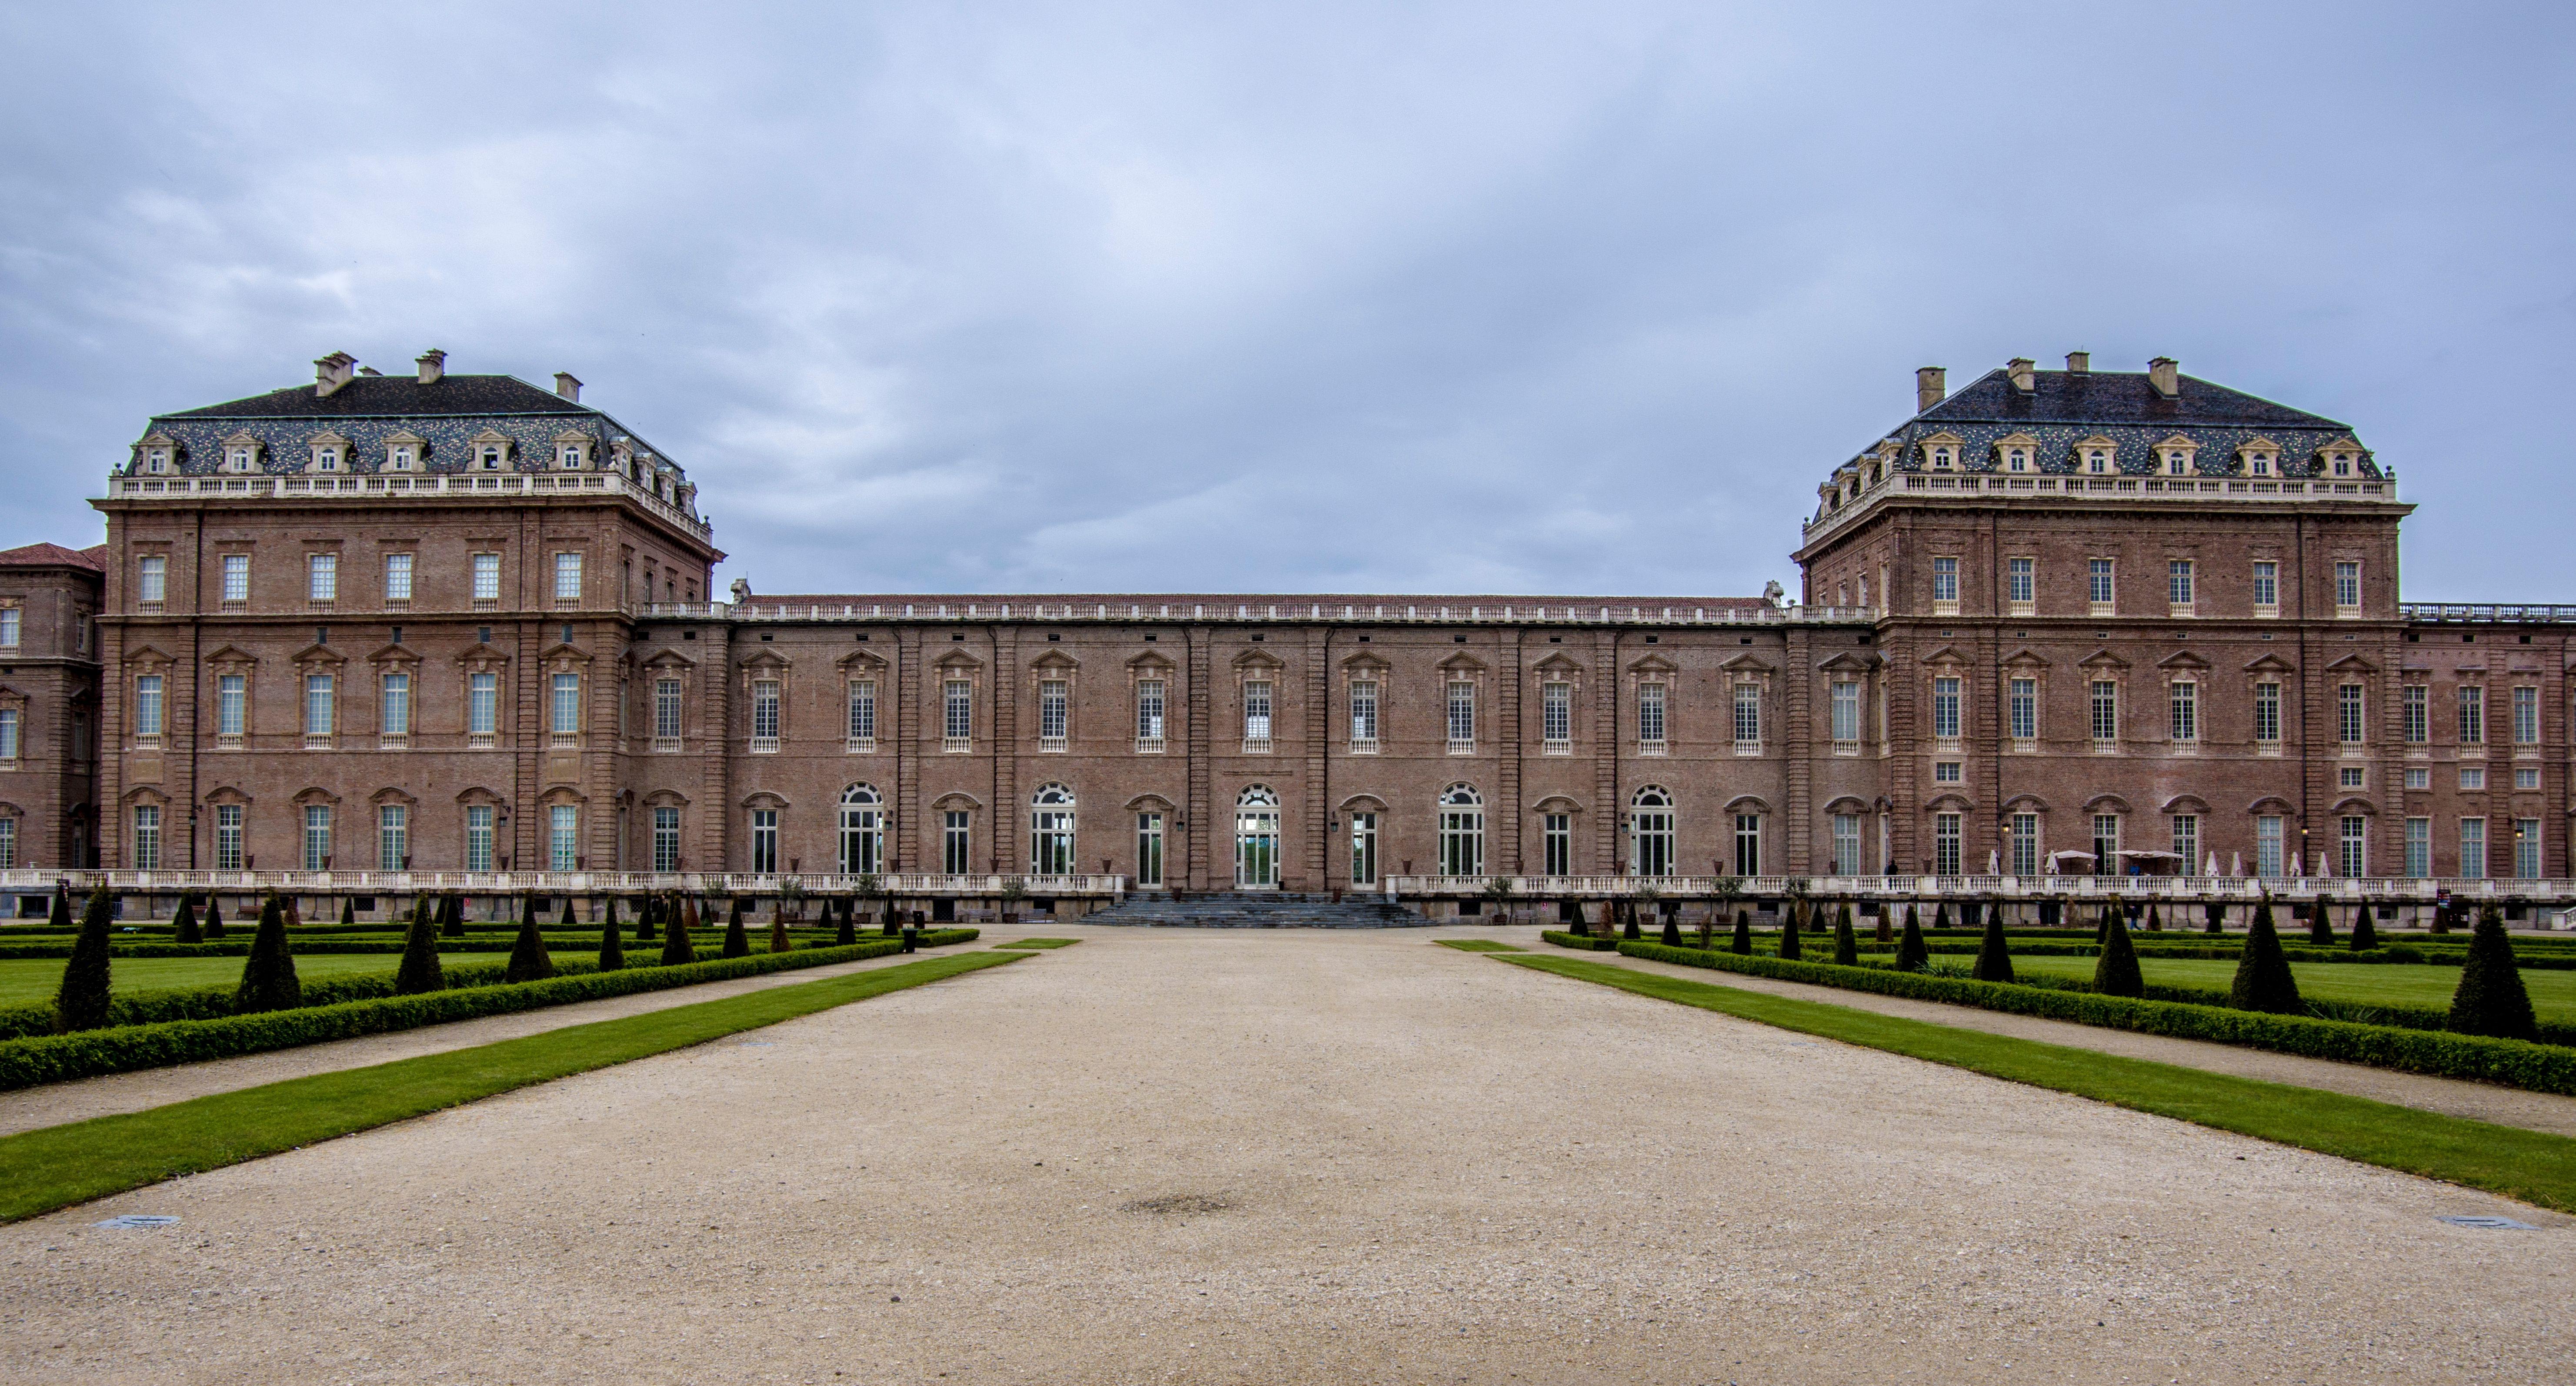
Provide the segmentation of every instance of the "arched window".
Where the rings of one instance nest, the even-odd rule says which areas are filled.
[[[1439,821],[1440,874],[1448,876],[1478,876],[1484,874],[1484,817],[1481,798],[1471,786],[1460,782],[1449,787],[1440,798]]]
[[[840,831],[839,870],[844,875],[877,874],[884,870],[884,814],[882,797],[872,785],[855,782],[846,788],[840,799],[839,818]]]
[[[1651,877],[1674,875],[1676,856],[1676,822],[1671,795],[1660,787],[1648,786],[1639,790],[1632,796],[1629,865],[1631,875]]]
[[[1050,782],[1039,787],[1031,798],[1031,873],[1041,875],[1069,875],[1075,871],[1075,826],[1076,800],[1073,791],[1061,784]]]
[[[1245,788],[1238,797],[1236,811],[1237,886],[1249,888],[1267,888],[1279,885],[1279,796],[1266,785],[1255,784]]]

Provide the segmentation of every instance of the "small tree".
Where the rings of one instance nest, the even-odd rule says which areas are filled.
[[[895,899],[890,894],[884,899],[881,933],[882,937],[895,937],[900,935],[900,918]]]
[[[2349,950],[2356,953],[2374,950],[2379,947],[2369,905],[2356,906],[2353,922],[2348,941]]]
[[[834,941],[835,946],[853,946],[856,942],[855,914],[857,903],[853,897],[843,897],[839,902],[838,925]]]
[[[181,944],[198,944],[204,940],[197,920],[193,904],[193,897],[183,893],[173,917],[173,942]]]
[[[1001,892],[1003,922],[1013,922],[1017,919],[1018,905],[1026,896],[1026,888],[1023,880],[1016,875],[1005,878],[1002,883]]]
[[[2016,980],[2000,911],[1989,909],[1971,974],[1978,980],[2009,983]]]
[[[2436,905],[2430,929],[2431,934],[2444,935],[2451,932],[2453,925],[2453,907],[2451,902],[2446,901]]]
[[[1800,960],[1802,956],[1802,946],[1799,935],[1802,921],[1799,917],[1804,902],[1792,899],[1783,915],[1777,945],[1777,957],[1788,960]]]
[[[2143,996],[2143,977],[2132,939],[2125,920],[2119,917],[2121,908],[2116,901],[2106,909],[2103,935],[2104,943],[2098,951],[2093,983],[2096,994],[2123,997]]]
[[[2304,1008],[2294,977],[2282,950],[2274,924],[2269,900],[2267,896],[2258,903],[2231,987],[2231,1005],[2239,1009],[2288,1014],[2300,1013]]]
[[[1718,917],[1716,905],[1712,904],[1705,911],[1696,931],[1696,944],[1700,951],[1710,951],[1713,944],[1713,937]]]
[[[602,926],[601,945],[597,962],[597,971],[604,972],[622,970],[625,965],[624,950],[625,939],[623,926],[618,917],[616,896],[607,898],[605,917]]]
[[[2528,1040],[2537,1039],[2534,1015],[2500,911],[2492,903],[2484,909],[2474,929],[2447,1021],[2448,1029],[2459,1033]]]
[[[793,947],[786,921],[782,913],[774,912],[769,933],[769,951],[774,954],[789,952]]]
[[[1856,966],[1859,960],[1856,935],[1854,931],[1851,906],[1845,901],[1837,909],[1834,931],[1834,961],[1837,965]]]
[[[226,927],[220,906],[219,898],[210,896],[204,926],[204,936],[207,941],[217,941],[226,938]]]
[[[2320,947],[2332,947],[2336,941],[2326,905],[2321,901],[2309,906],[2310,944]]]
[[[735,958],[747,956],[750,951],[740,898],[736,897],[732,900],[720,952],[722,958]]]
[[[58,1034],[107,1026],[111,1001],[111,919],[113,907],[103,884],[89,897],[73,947],[59,986],[55,1004],[54,1027]]]
[[[274,892],[264,900],[235,1001],[235,1013],[244,1014],[294,1008],[301,1005],[301,989],[288,941],[285,905]]]
[[[409,995],[436,991],[444,988],[443,968],[438,950],[437,904],[424,897],[416,902],[394,984],[396,995]]]
[[[1750,924],[1749,910],[1738,908],[1730,940],[1729,951],[1738,956],[1749,956],[1754,952]]]
[[[677,900],[667,900],[661,909],[665,931],[664,947],[660,960],[662,966],[686,965],[695,962],[694,947],[688,928],[689,905]]]
[[[1920,972],[1928,963],[1928,947],[1913,911],[1909,910],[1904,927],[1898,941],[1894,965],[1897,971]],[[1940,917],[1936,912],[1936,924]]]
[[[557,975],[537,922],[537,908],[535,896],[524,897],[520,923],[511,954],[505,968],[504,983],[518,983],[548,978]]]
[[[1875,916],[1874,942],[1881,944],[1890,943],[1894,937],[1894,918],[1892,904],[1882,899],[1877,905]]]

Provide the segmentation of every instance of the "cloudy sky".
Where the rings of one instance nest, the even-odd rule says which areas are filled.
[[[0,545],[100,538],[88,498],[150,415],[310,380],[312,358],[339,348],[392,372],[435,345],[458,371],[581,375],[596,402],[690,467],[736,574],[765,591],[1314,590],[1750,594],[1779,577],[1818,479],[1910,413],[1912,368],[1937,362],[1962,381],[2016,354],[2137,370],[2146,358],[2354,423],[2415,502],[2404,586],[2412,599],[2576,601],[2566,551],[2576,330],[2571,8],[2563,4],[1754,5],[1626,3],[1307,4],[14,6],[0,14],[0,404]]]

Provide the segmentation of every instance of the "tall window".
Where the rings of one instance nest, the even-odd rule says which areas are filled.
[[[850,749],[863,751],[873,749],[876,733],[876,682],[872,679],[850,680],[847,685],[847,718],[846,735]]]
[[[2010,854],[2010,869],[2013,876],[2026,878],[2040,875],[2038,815],[2029,811],[2010,815],[2007,835]]]
[[[1158,887],[1163,885],[1165,841],[1164,814],[1153,811],[1140,811],[1137,816],[1137,863],[1136,884],[1140,887]],[[1354,884],[1365,883],[1363,878],[1354,876]]]
[[[2529,686],[2516,686],[2511,691],[2512,738],[2516,745],[2538,745],[2540,738],[2539,729],[2538,688]]]
[[[1660,750],[1666,741],[1666,686],[1661,683],[1645,683],[1638,687],[1638,737],[1641,747],[1650,747]]]
[[[1850,877],[1862,874],[1862,820],[1859,814],[1837,813],[1832,816],[1832,870],[1834,875]]]
[[[2514,877],[2522,879],[2538,879],[2542,874],[2542,840],[2540,834],[2541,820],[2534,818],[2516,818],[2513,822]]]
[[[2169,560],[2169,604],[2175,608],[2186,608],[2194,605],[2194,565],[2192,560],[2184,559]]]
[[[245,554],[224,555],[221,562],[220,598],[223,602],[236,604],[247,603],[248,596],[250,557]]]
[[[675,677],[662,677],[655,681],[653,699],[653,735],[656,750],[678,750],[682,732],[682,681]]]
[[[971,681],[964,679],[947,679],[943,686],[943,706],[944,750],[965,751],[970,749],[973,730],[973,699]]]
[[[497,730],[497,674],[490,672],[470,673],[468,685],[467,731],[476,744],[489,745]]]
[[[1761,686],[1747,681],[1734,685],[1732,700],[1734,740],[1739,749],[1760,745],[1762,738]]]
[[[1542,685],[1542,726],[1543,740],[1548,748],[1569,749],[1571,741],[1571,683],[1551,681]]]
[[[2170,713],[2169,720],[2170,738],[2177,743],[2196,742],[2199,738],[2197,683],[2185,680],[2172,683],[2169,692]]]
[[[166,581],[167,561],[164,556],[144,556],[138,560],[137,601],[144,604],[157,605],[166,601]]]
[[[407,869],[405,863],[408,856],[408,807],[400,804],[384,804],[378,808],[378,871],[397,872]]]
[[[578,602],[582,595],[582,579],[583,555],[578,552],[558,552],[554,557],[554,578],[553,597],[558,604]]]
[[[1933,562],[1933,600],[1937,603],[1955,604],[1959,600],[1958,559],[1954,557],[1934,557]]]
[[[500,555],[496,553],[476,553],[471,556],[471,599],[480,607],[497,603],[500,583]]]
[[[1945,676],[1933,679],[1932,733],[1936,739],[1955,740],[1961,736],[1961,710],[1963,679]]]
[[[2037,694],[2037,680],[2029,678],[2015,678],[2010,680],[2008,702],[2011,738],[2020,741],[2036,740]]]
[[[2431,818],[2427,817],[2408,817],[2404,823],[2404,873],[2410,879],[2426,879],[2432,875],[2430,851]]]
[[[163,734],[164,715],[163,700],[163,677],[159,675],[143,675],[136,678],[135,732],[138,743],[148,746],[158,744]]]
[[[885,870],[883,799],[872,785],[857,783],[846,787],[839,800],[839,838],[838,871],[845,875],[875,874]]]
[[[1050,783],[1040,787],[1032,797],[1031,834],[1031,872],[1040,875],[1067,875],[1075,872],[1075,797],[1070,789],[1060,784]]]
[[[17,865],[16,856],[17,819],[13,817],[0,817],[0,870],[14,869]]]
[[[2172,849],[2181,862],[2180,873],[2186,875],[2198,875],[2201,871],[2199,817],[2195,814],[2173,814],[2171,818]]]
[[[495,824],[495,807],[488,805],[471,805],[466,808],[465,855],[465,869],[474,872],[488,872],[494,870]],[[676,809],[668,811],[674,815],[673,843],[676,850]]]
[[[780,745],[781,703],[781,684],[779,680],[762,679],[753,681],[751,715],[751,751],[756,753],[775,752]]]
[[[680,860],[680,809],[675,806],[658,806],[652,809],[652,830],[651,851],[652,869],[659,874],[678,871]]]
[[[2339,742],[2349,745],[2358,745],[2364,740],[2363,701],[2363,688],[2357,684],[2339,685],[2337,692],[2337,721]]]
[[[160,868],[162,855],[161,807],[153,805],[138,805],[133,809],[134,831],[132,852],[134,867],[139,870],[156,870]]]
[[[2486,820],[2481,817],[2464,817],[2459,822],[2459,876],[2478,879],[2487,875],[2486,844]]]
[[[1734,818],[1735,875],[1749,877],[1761,875],[1763,864],[1762,839],[1762,819],[1759,813],[1737,813]]]
[[[327,805],[307,805],[303,814],[303,869],[309,871],[327,870],[332,856],[332,808]]]
[[[336,555],[327,552],[308,555],[308,599],[316,604],[336,601]]]
[[[2368,818],[2360,815],[2346,815],[2341,818],[2339,836],[2340,874],[2348,879],[2367,876],[2367,836]]]
[[[1572,875],[1572,814],[1556,812],[1542,815],[1543,874],[1560,877]]]
[[[2102,813],[2093,816],[2093,841],[2097,874],[2119,875],[2120,819],[2117,814]]]
[[[381,678],[380,737],[397,741],[408,737],[411,717],[411,693],[410,674],[405,671],[388,671]]]
[[[1484,819],[1480,797],[1475,790],[1463,784],[1450,786],[1440,799],[1439,821],[1440,874],[1448,876],[1475,876],[1483,874],[1484,852]]]
[[[1832,740],[1838,743],[1856,743],[1860,740],[1861,724],[1861,683],[1853,680],[1838,680],[1831,685],[1830,704],[1830,728]]]
[[[2253,563],[2252,585],[2254,605],[2258,611],[2278,611],[2278,563],[2274,560],[2258,560]]]
[[[2258,876],[2269,878],[2284,876],[2284,817],[2276,814],[2264,814],[2256,817],[2256,871]]]
[[[385,554],[384,596],[388,603],[408,603],[413,595],[414,555],[406,552]]]
[[[214,807],[214,866],[216,870],[235,871],[244,869],[245,856],[244,839],[244,806],[237,804],[225,804]]]
[[[1038,693],[1038,727],[1042,750],[1065,750],[1068,744],[1069,704],[1069,681],[1050,679],[1040,681]]]
[[[1934,814],[1934,873],[1941,876],[1955,876],[1963,874],[1963,815],[1954,811]]]
[[[580,674],[560,671],[551,677],[550,729],[557,744],[568,744],[581,730]]]
[[[333,675],[310,674],[305,677],[304,732],[308,742],[329,739],[334,733]]]
[[[971,872],[970,810],[945,810],[942,815],[942,859],[944,872],[951,875],[963,875]]]
[[[2422,685],[2405,685],[2401,691],[2401,700],[2404,741],[2411,745],[2421,745],[2429,742],[2429,687]]]
[[[2459,740],[2464,745],[2482,744],[2486,741],[2485,724],[2484,689],[2476,685],[2464,685],[2458,689],[2458,712]]]
[[[1161,750],[1166,736],[1166,681],[1158,679],[1142,680],[1137,684],[1135,736],[1140,750]]]
[[[569,872],[579,868],[578,837],[578,807],[573,805],[556,805],[548,807],[548,853],[550,869],[559,872]],[[772,843],[773,864],[775,851],[775,833],[773,820]]]
[[[1670,876],[1675,868],[1675,823],[1670,795],[1660,788],[1648,787],[1638,791],[1632,799],[1630,869],[1632,875],[1652,877]]]
[[[1243,739],[1246,751],[1268,751],[1272,737],[1272,718],[1273,686],[1268,680],[1252,680],[1244,684]]]
[[[750,812],[750,870],[756,874],[774,874],[778,871],[779,853],[778,811],[774,809],[755,809]]]
[[[2114,560],[2109,558],[2093,558],[2088,560],[2088,599],[2091,606],[2098,609],[2096,614],[2106,614],[2114,601]]]
[[[14,762],[20,758],[20,710],[12,708],[0,708],[0,763]]]
[[[2359,562],[2345,561],[2334,564],[2335,598],[2337,607],[2344,611],[2357,611],[2361,604],[2361,566]]]
[[[1474,684],[1466,680],[1453,679],[1447,683],[1446,694],[1448,749],[1454,752],[1472,750],[1476,736]]]
[[[1349,687],[1350,742],[1354,751],[1370,751],[1375,749],[1379,738],[1379,685],[1373,680],[1354,680]]]
[[[2007,559],[2008,600],[2018,606],[2027,607],[2033,605],[2035,598],[2035,559],[2028,557],[2015,557]]]

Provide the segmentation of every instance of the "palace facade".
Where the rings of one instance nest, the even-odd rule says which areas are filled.
[[[2011,362],[1950,395],[1937,368],[1918,373],[1912,416],[1833,468],[1795,549],[1804,591],[1763,597],[1223,594],[715,594],[716,543],[683,468],[558,376],[551,391],[505,376],[450,374],[437,351],[395,376],[326,356],[313,384],[155,417],[107,480],[104,548],[13,550],[0,569],[0,867],[162,870],[568,870],[1117,875],[1130,887],[1470,888],[1456,878],[2162,872],[2495,878],[2567,876],[2570,608],[2416,608],[2400,604],[2397,484],[2351,427],[2152,364],[2141,373]]]

